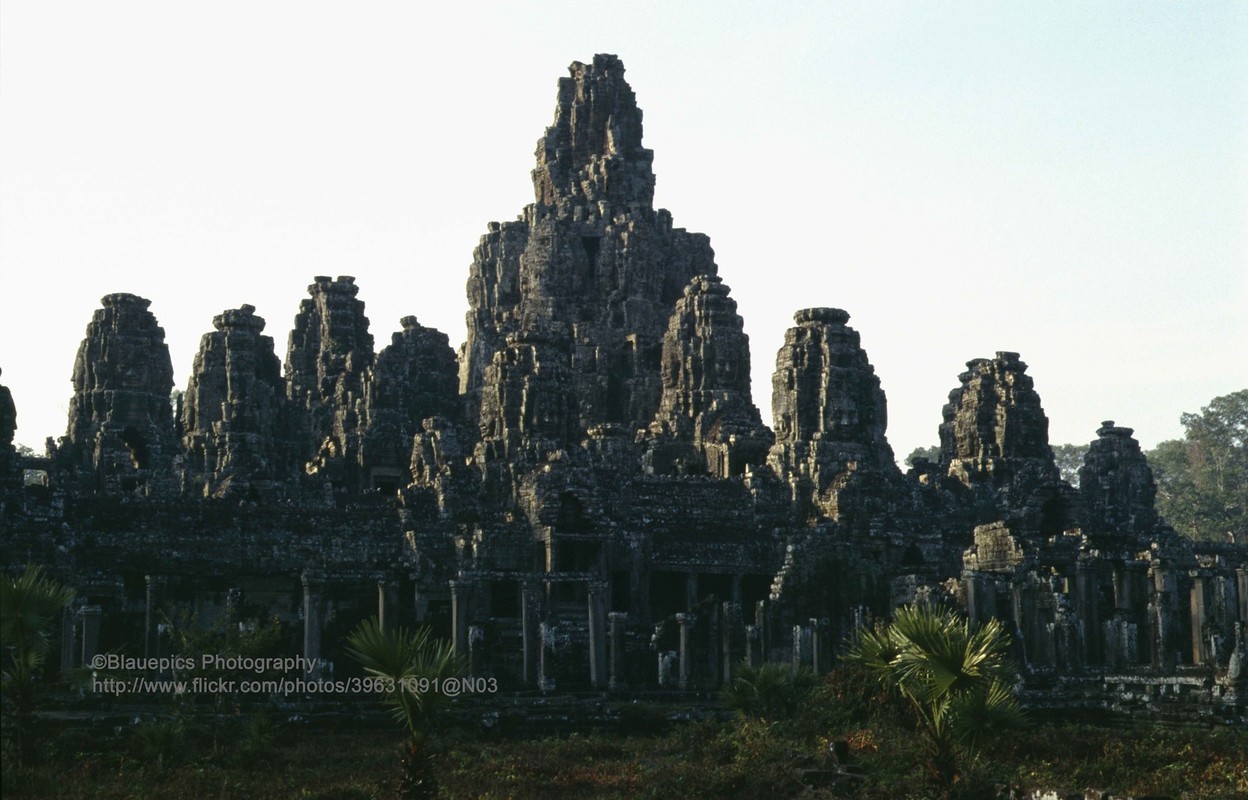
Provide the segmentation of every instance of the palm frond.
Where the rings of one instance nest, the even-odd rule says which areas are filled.
[[[408,729],[413,739],[422,739],[428,732],[437,714],[450,703],[450,698],[441,688],[445,680],[463,674],[462,660],[455,654],[451,643],[433,638],[427,627],[412,631],[405,629],[384,629],[376,617],[363,622],[347,637],[347,654],[362,665],[367,674],[390,681],[395,688],[387,696],[394,718]]]

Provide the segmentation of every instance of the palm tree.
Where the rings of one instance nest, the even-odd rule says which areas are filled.
[[[795,669],[786,664],[768,662],[757,668],[741,666],[721,691],[721,698],[728,707],[737,711],[741,716],[771,721],[792,718],[812,694],[818,683],[813,671],[805,666]]]
[[[367,673],[392,688],[385,697],[392,706],[396,720],[406,727],[409,735],[401,756],[402,775],[399,796],[408,800],[434,797],[437,790],[429,759],[427,741],[438,716],[450,703],[450,696],[440,689],[447,679],[460,677],[464,669],[450,642],[433,638],[428,627],[412,632],[405,629],[384,629],[376,617],[363,622],[347,639],[347,653],[361,664]]]
[[[0,646],[4,650],[2,680],[4,692],[4,712],[6,733],[13,750],[15,765],[19,768],[29,763],[34,754],[33,728],[35,688],[50,648],[49,631],[73,595],[73,590],[44,575],[41,568],[30,566],[20,578],[6,576],[0,580]]]
[[[998,620],[993,619],[977,629],[951,610],[916,604],[898,609],[892,624],[872,630],[861,630],[847,658],[866,667],[883,685],[900,693],[912,706],[928,750],[928,775],[947,791],[959,778],[958,751],[974,754],[984,742],[998,731],[1023,725],[1025,718],[1011,688],[1013,669],[1008,657],[1009,639]]]

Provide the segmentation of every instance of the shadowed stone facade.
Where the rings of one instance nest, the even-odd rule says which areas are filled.
[[[105,296],[90,322],[75,361],[72,379],[74,390],[69,407],[69,425],[63,447],[69,462],[80,468],[86,484],[103,491],[115,490],[151,492],[161,481],[172,477],[171,467],[176,447],[170,397],[173,386],[173,370],[163,331],[149,309],[150,301],[131,294],[118,293]]]
[[[1244,719],[1248,548],[1186,542],[1155,515],[1153,477],[1130,429],[1104,422],[1088,451],[1078,490],[1059,479],[1040,398],[1017,353],[969,361],[942,411],[940,460],[900,473],[888,441],[886,395],[846,310],[799,309],[774,362],[771,430],[751,398],[749,340],[706,237],[674,227],[670,213],[653,207],[652,153],[641,146],[642,118],[617,57],[601,55],[560,81],[554,122],[537,145],[533,203],[514,222],[489,224],[469,268],[467,339],[455,357],[447,336],[407,317],[378,354],[355,278],[316,277],[294,320],[283,370],[251,306],[223,312],[202,341],[180,409],[171,409],[172,372],[164,338],[146,299],[109,294],[89,325],[74,368],[68,433],[46,458],[24,463],[48,471],[48,486],[9,489],[4,506],[5,567],[40,562],[78,589],[80,606],[61,636],[67,669],[103,647],[162,648],[153,620],[174,610],[281,620],[292,646],[349,674],[343,636],[366,616],[430,625],[467,657],[473,671],[514,690],[715,689],[741,664],[777,660],[827,669],[848,633],[910,601],[955,604],[977,621],[998,616],[1011,628],[1032,702]],[[12,461],[13,406],[0,393],[0,467]]]

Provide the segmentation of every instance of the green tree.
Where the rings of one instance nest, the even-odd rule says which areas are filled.
[[[0,645],[3,649],[3,669],[2,673],[5,743],[10,749],[16,766],[20,768],[29,764],[34,756],[34,710],[38,681],[50,649],[50,631],[73,596],[73,591],[45,575],[41,568],[31,566],[18,578],[6,576],[0,581]]]
[[[383,682],[388,689],[386,700],[393,707],[395,719],[406,727],[409,735],[401,754],[402,775],[398,795],[406,800],[435,797],[437,787],[429,757],[428,740],[438,716],[450,704],[449,695],[440,688],[447,679],[460,677],[464,669],[450,642],[433,638],[428,627],[412,632],[405,629],[384,629],[377,618],[363,622],[347,639],[347,653],[361,664],[369,675]]]
[[[1221,542],[1234,539],[1242,543],[1248,540],[1248,388],[1214,399],[1197,414],[1185,413],[1180,417],[1186,431],[1183,439],[1164,441],[1147,454],[1157,485],[1157,507],[1160,514],[1178,531],[1194,539]]]
[[[913,467],[915,458],[925,458],[934,464],[939,462],[941,449],[939,445],[933,445],[935,446],[915,448],[906,458],[904,462],[905,466],[909,467]]]
[[[1060,473],[1060,478],[1072,486],[1078,488],[1080,484],[1079,471],[1083,465],[1088,449],[1087,445],[1062,444],[1050,446]]]
[[[898,609],[892,623],[873,630],[862,629],[851,647],[847,660],[864,666],[885,687],[900,694],[910,703],[926,746],[928,776],[947,793],[960,777],[960,756],[976,754],[982,745],[1000,731],[1021,726],[1026,721],[1011,688],[1013,669],[1008,658],[1009,637],[995,618],[977,629],[951,610],[916,604]]]

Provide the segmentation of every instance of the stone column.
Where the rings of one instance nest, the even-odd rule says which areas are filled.
[[[78,619],[77,610],[72,602],[65,606],[62,611],[60,644],[61,652],[60,667],[61,673],[66,675],[75,668],[81,666],[76,659],[80,654],[78,644]]]
[[[540,641],[540,666],[539,689],[544,692],[552,692],[556,687],[555,677],[556,635],[556,627],[544,622],[539,625]]]
[[[707,671],[706,688],[715,689],[720,686],[723,655],[721,626],[722,624],[720,604],[713,604],[709,610],[707,622],[708,661],[706,665]]]
[[[537,590],[533,582],[526,580],[521,583],[521,627],[522,649],[522,683],[527,687],[534,685],[539,681],[538,664],[538,653],[540,646],[536,607]]]
[[[1208,621],[1206,599],[1206,578],[1202,576],[1195,576],[1193,580],[1190,594],[1192,665],[1202,665],[1208,660],[1208,646],[1205,639],[1206,625]]]
[[[303,655],[306,664],[312,665],[309,669],[308,677],[319,678],[321,671],[321,654],[323,623],[323,599],[324,581],[323,577],[311,571],[306,571],[302,574],[304,630]]]
[[[627,688],[625,648],[625,631],[628,615],[622,612],[609,612],[608,615],[610,651],[610,670],[608,688],[612,691],[619,691]]]
[[[145,624],[144,654],[147,659],[156,658],[160,656],[159,629],[159,610],[164,603],[168,580],[166,576],[160,575],[146,575]]]
[[[745,628],[743,624],[741,605],[736,601],[723,603],[721,616],[722,634],[722,679],[725,684],[730,682],[741,661],[747,657],[745,651],[746,647]]]
[[[666,689],[671,688],[673,682],[672,673],[672,668],[673,664],[676,660],[676,653],[672,651],[663,651],[658,653],[658,660],[657,664],[658,674],[658,681],[660,688]]]
[[[1237,589],[1238,599],[1238,620],[1248,628],[1248,566],[1241,567],[1236,570]]]
[[[89,605],[84,607],[79,611],[82,623],[81,630],[81,663],[85,666],[91,666],[93,657],[99,653],[99,642],[103,611],[101,606],[95,605]]]
[[[1147,583],[1147,564],[1140,562],[1125,562],[1115,574],[1115,605],[1119,612],[1132,624],[1136,626],[1137,632],[1133,646],[1123,651],[1127,666],[1134,666],[1148,659],[1148,653],[1142,652],[1145,638],[1142,633],[1147,629],[1146,623],[1148,598]]]
[[[691,628],[696,616],[688,613],[679,613],[675,615],[679,628],[679,687],[683,690],[688,690],[691,685],[692,654]]]
[[[395,612],[395,597],[398,587],[392,582],[383,577],[377,577],[377,608],[379,625],[382,630],[389,630],[397,627],[397,620]]]
[[[685,611],[692,611],[696,606],[699,598],[697,589],[698,577],[697,573],[689,572],[686,578],[686,596]]]
[[[807,626],[793,625],[793,641],[792,666],[795,671],[804,665],[809,666],[811,662],[811,629]]]
[[[963,582],[965,590],[968,619],[972,626],[977,626],[983,623],[986,618],[985,602],[983,584],[983,580],[978,572],[966,570],[963,575]]]
[[[743,591],[742,587],[743,581],[741,574],[733,574],[731,582],[731,601],[739,607],[743,604]]]
[[[242,620],[244,601],[244,596],[242,588],[238,587],[234,587],[227,591],[226,602],[226,616],[227,620],[232,627],[238,625]]]
[[[1092,566],[1081,562],[1076,565],[1075,581],[1076,601],[1076,610],[1082,624],[1085,639],[1084,650],[1089,665],[1100,665],[1103,661],[1102,625],[1099,604],[1099,585],[1100,571]]]
[[[468,629],[468,667],[470,676],[477,677],[483,675],[484,661],[484,628],[479,625],[470,625]]]
[[[769,660],[772,634],[770,620],[770,608],[766,600],[760,600],[756,602],[754,620],[760,655],[759,666]]]
[[[1229,656],[1234,647],[1235,638],[1234,629],[1237,613],[1237,591],[1233,574],[1220,573],[1211,576],[1211,608],[1209,613],[1211,624],[1211,633],[1215,640],[1213,644],[1216,651],[1211,656],[1218,669],[1225,667]]]
[[[590,680],[591,686],[595,689],[605,688],[607,683],[606,638],[606,599],[607,586],[605,582],[591,580],[587,585],[588,605]]]
[[[470,582],[465,579],[453,579],[449,583],[451,593],[452,613],[452,640],[454,651],[460,658],[467,659],[469,655],[469,607]]]
[[[1117,612],[1127,613],[1133,609],[1135,588],[1133,584],[1132,575],[1128,564],[1124,563],[1116,566],[1113,573],[1114,597],[1114,605]]]
[[[827,618],[812,619],[810,620],[811,642],[811,662],[812,668],[816,675],[821,675],[829,670],[831,666],[828,644],[828,632],[831,624]]]
[[[1038,664],[1037,655],[1040,649],[1040,636],[1037,630],[1039,616],[1036,611],[1036,590],[1031,578],[1019,576],[1013,583],[1010,590],[1014,621],[1021,643],[1024,666]]]
[[[761,646],[761,639],[757,625],[745,625],[746,662],[747,666],[755,669],[761,666],[764,661]]]
[[[413,591],[413,604],[415,620],[417,624],[423,624],[428,616],[429,600],[421,590],[419,581],[417,581]]]
[[[1150,657],[1153,668],[1163,674],[1172,674],[1176,666],[1175,656],[1177,643],[1177,610],[1175,606],[1177,583],[1173,570],[1160,564],[1150,567],[1149,574],[1152,579],[1149,605]]]

